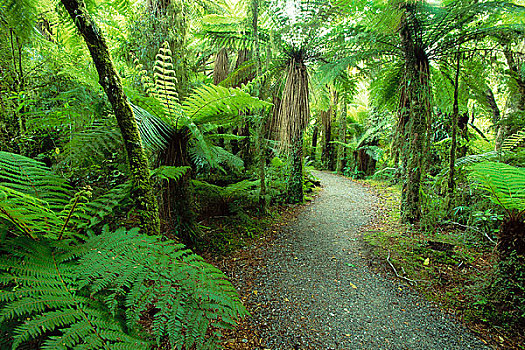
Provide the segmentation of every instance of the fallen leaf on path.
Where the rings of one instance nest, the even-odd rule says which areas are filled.
[[[350,286],[355,289],[357,289],[357,286],[350,282]]]

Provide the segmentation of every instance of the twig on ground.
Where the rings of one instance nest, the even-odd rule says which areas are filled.
[[[390,251],[387,257],[387,261],[388,263],[391,267],[395,274],[398,278],[402,278],[410,282],[412,282],[416,284],[417,286],[417,282],[406,277],[399,275],[397,271],[393,265],[390,261]]]
[[[399,275],[396,269],[390,261],[390,252],[389,252],[387,257],[387,261],[390,266],[394,272],[397,277],[400,278],[404,279],[411,283],[413,283],[417,285],[417,282],[423,282],[430,283],[429,281],[423,280],[413,280],[401,275]],[[402,267],[403,271],[405,270]]]
[[[460,223],[451,221],[450,223],[467,229],[470,229],[483,234],[491,243],[496,244],[497,244],[497,242],[490,238],[487,233],[478,229],[477,229],[474,227],[461,224]]]

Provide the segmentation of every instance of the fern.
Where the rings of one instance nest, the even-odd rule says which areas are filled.
[[[72,189],[67,185],[66,180],[50,171],[50,169],[42,163],[26,157],[12,153],[4,152],[0,152],[0,185],[1,185],[24,194],[31,196],[47,203],[50,210],[61,210],[69,201],[72,196]]]
[[[185,173],[191,169],[191,167],[187,166],[182,166],[178,167],[174,166],[161,166],[152,171],[152,176],[155,176],[160,179],[167,180],[171,180],[178,181]]]
[[[6,249],[8,254],[0,258],[0,281],[4,286],[0,294],[0,301],[4,305],[0,311],[0,323],[14,321],[16,325],[11,334],[13,350],[23,344],[34,339],[44,339],[42,349],[66,349],[83,344],[88,345],[92,348],[104,348],[111,344],[119,343],[142,348],[147,346],[146,342],[127,335],[115,320],[109,321],[111,316],[87,293],[78,289],[77,275],[79,266],[76,260],[71,260],[71,247],[47,240],[36,242],[21,237],[7,242]],[[56,336],[58,330],[62,335]]]
[[[223,273],[181,245],[168,240],[161,242],[158,238],[139,234],[137,229],[130,230],[120,229],[114,232],[104,229],[101,235],[90,238],[86,243],[75,248],[57,241],[34,241],[24,238],[10,240],[6,246],[7,254],[0,258],[0,283],[4,286],[0,294],[0,323],[15,321],[16,325],[11,333],[13,349],[33,339],[43,339],[43,349],[94,348],[133,348],[148,349],[154,340],[159,343],[168,339],[171,346],[202,349],[206,346],[217,346],[220,334],[218,330],[233,327],[239,318],[246,314],[234,287],[229,283]],[[138,333],[145,321],[142,316],[147,312],[153,312],[153,318],[148,327],[152,335],[142,339],[132,336]],[[121,315],[125,317],[125,329],[119,321]]]
[[[519,218],[525,211],[525,169],[511,166],[503,163],[489,162],[485,162],[476,164],[471,167],[472,172],[471,174],[479,183],[484,190],[490,193],[490,199],[495,203],[501,206],[510,214],[516,211]]]
[[[89,189],[82,189],[75,194],[65,180],[55,174],[43,164],[29,158],[10,153],[0,152],[0,196],[0,219],[11,223],[16,232],[26,235],[34,239],[45,237],[57,239],[76,235],[77,229],[90,228],[99,223],[124,201],[129,197],[130,183],[117,186],[94,200],[90,200],[91,194]]]
[[[219,121],[223,123],[230,122],[235,118],[238,118],[239,112],[246,112],[253,109],[263,109],[272,105],[253,97],[246,93],[238,89],[232,88],[227,88],[219,86],[203,86],[196,89],[192,95],[185,101],[183,107],[186,114],[193,122],[199,124]]]
[[[505,139],[502,145],[502,150],[507,151],[512,151],[518,147],[525,142],[525,129],[524,129],[517,132]]]

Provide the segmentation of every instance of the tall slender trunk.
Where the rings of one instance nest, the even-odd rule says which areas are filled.
[[[310,156],[312,161],[316,162],[316,157],[318,140],[319,128],[317,122],[317,120],[313,127],[312,141],[311,146],[311,154]]]
[[[323,127],[322,132],[323,137],[321,159],[322,167],[328,170],[332,170],[333,147],[332,140],[332,107],[327,111],[321,111],[320,114],[321,114],[322,126]]]
[[[113,108],[123,138],[131,175],[132,186],[131,197],[138,216],[139,226],[144,233],[151,234],[160,234],[160,227],[157,202],[154,197],[147,159],[143,149],[141,139],[132,109],[123,90],[120,78],[115,69],[105,40],[101,31],[90,17],[83,0],[61,0],[66,9],[86,42],[99,76],[99,83],[103,88]]]
[[[346,108],[347,108],[346,104],[346,100],[343,98],[340,104],[339,120],[338,131],[338,141],[342,143],[346,143],[346,131],[347,125],[346,121],[347,113]],[[343,145],[339,144],[337,148],[337,155],[336,172],[341,175],[345,166],[345,148]]]
[[[457,133],[458,125],[459,105],[458,100],[459,84],[459,80],[461,56],[458,47],[458,52],[456,57],[457,61],[456,71],[454,83],[454,92],[453,111],[451,120],[452,128],[451,142],[449,162],[448,196],[448,208],[449,214],[452,210],[454,205],[455,177],[456,147],[457,149]]]
[[[506,110],[503,117],[500,121],[498,128],[496,140],[496,149],[499,150],[504,140],[513,133],[520,129],[515,126],[511,126],[508,121],[512,115],[516,115],[521,113],[525,113],[525,74],[521,67],[521,62],[517,59],[515,54],[511,49],[511,45],[509,42],[505,42],[503,51],[506,59],[510,74],[510,76],[514,82],[517,88],[517,92],[510,96]]]
[[[402,48],[405,58],[405,66],[404,99],[400,107],[406,122],[404,129],[405,144],[403,148],[404,179],[401,204],[401,214],[403,222],[412,223],[418,223],[421,217],[421,204],[420,191],[422,176],[426,167],[425,155],[428,146],[427,141],[431,113],[430,98],[429,61],[422,44],[414,34],[418,29],[419,25],[416,18],[411,15],[408,8],[409,4],[405,4],[405,13],[400,24],[399,31],[402,44]]]
[[[260,120],[257,126],[257,135],[256,139],[257,159],[258,175],[260,183],[259,199],[258,201],[260,213],[264,215],[267,213],[267,208],[268,204],[267,201],[266,178],[266,152],[267,146],[266,142],[267,132],[267,122],[269,113],[266,111],[262,111]],[[252,30],[254,41],[254,54],[256,62],[256,75],[260,76],[261,65],[260,48],[258,26],[259,0],[251,0]],[[259,99],[263,93],[259,92]]]

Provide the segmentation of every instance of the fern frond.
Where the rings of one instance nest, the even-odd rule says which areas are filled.
[[[38,239],[39,236],[45,236],[53,238],[58,238],[54,229],[63,226],[64,222],[56,213],[55,211],[51,210],[48,203],[30,195],[17,191],[0,184],[0,219],[10,222],[22,233],[34,239]]]
[[[471,174],[479,183],[484,190],[490,193],[490,199],[495,203],[501,206],[508,211],[517,210],[519,213],[525,211],[525,168],[519,168],[502,163],[490,162],[485,162],[476,164],[471,167]]]
[[[153,303],[158,312],[154,315],[153,326],[157,337],[168,336],[172,339],[183,339],[182,343],[187,347],[197,338],[204,338],[209,331],[214,319],[219,315],[235,322],[238,318],[246,313],[240,302],[234,287],[228,282],[220,270],[204,262],[202,258],[192,253],[181,245],[170,241],[161,242],[155,237],[140,235],[136,228],[127,232],[122,228],[114,232],[103,231],[102,235],[91,238],[84,246],[80,263],[83,268],[79,277],[80,287],[89,287],[93,294],[106,289],[121,290],[130,290],[125,299],[128,323],[133,324],[139,319],[141,314]]]
[[[20,193],[29,195],[42,201],[47,203],[50,210],[61,210],[69,201],[72,196],[72,192],[70,187],[65,179],[53,173],[45,164],[17,154],[5,152],[0,152],[0,185],[10,188]]]
[[[178,181],[185,173],[191,169],[191,167],[187,166],[179,166],[181,167],[173,166],[160,166],[152,171],[151,174],[152,175],[164,180],[171,180]]]
[[[502,150],[505,151],[512,151],[525,142],[525,129],[523,129],[506,138],[503,143],[502,146]]]
[[[232,88],[227,88],[219,86],[208,85],[197,88],[191,96],[184,102],[183,107],[186,114],[194,123],[199,124],[211,122],[225,123],[229,122],[238,117],[240,112],[246,112],[250,110],[254,110],[267,108],[272,105],[253,97],[246,93],[238,89]]]

